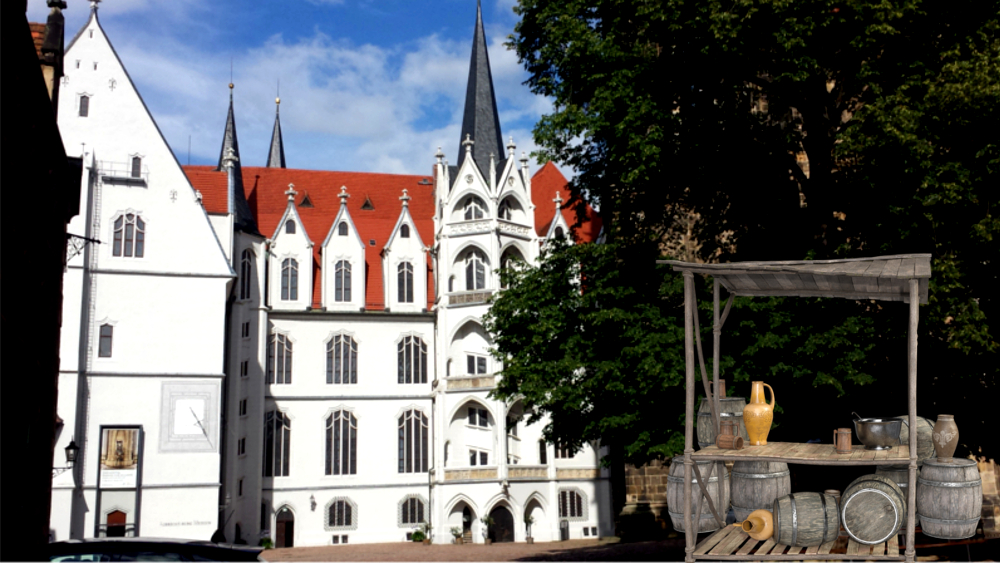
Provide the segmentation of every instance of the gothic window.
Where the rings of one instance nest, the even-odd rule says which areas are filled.
[[[405,224],[403,224],[400,228],[400,237],[403,238],[410,238],[410,229],[409,225]]]
[[[425,502],[420,497],[414,496],[409,496],[400,503],[400,525],[415,525],[425,522]]]
[[[484,289],[486,284],[485,277],[485,260],[482,254],[477,251],[471,251],[468,255],[465,261],[466,273],[466,290],[477,290]]]
[[[398,369],[398,383],[402,384],[417,383],[427,383],[427,346],[420,337],[407,335],[402,338],[397,347]]]
[[[561,227],[557,227],[554,234],[556,238],[564,238],[564,231]]]
[[[251,295],[252,256],[252,252],[248,249],[243,251],[241,261],[240,286],[240,299],[249,299]]]
[[[355,518],[356,506],[349,499],[343,498],[333,499],[327,506],[325,512],[325,525],[326,529],[356,529]]]
[[[271,336],[268,348],[267,371],[267,378],[266,382],[269,384],[290,384],[292,377],[292,343],[286,334],[274,333]]]
[[[539,451],[539,464],[543,465],[547,465],[547,445],[545,441],[540,440],[538,443]]]
[[[99,337],[99,357],[112,357],[113,332],[113,326],[109,324],[104,324],[100,326]]]
[[[298,261],[292,258],[287,258],[282,261],[281,280],[281,300],[297,300],[298,288]]]
[[[89,117],[89,101],[90,97],[86,95],[81,95],[79,99],[79,116],[84,117]]]
[[[358,349],[356,341],[350,335],[335,335],[327,344],[326,358],[327,362],[327,384],[357,384],[357,361]]]
[[[348,226],[346,222],[341,222],[338,226],[338,236],[347,236],[348,234]]]
[[[469,220],[482,219],[485,215],[483,203],[478,198],[470,197],[467,201],[464,207],[464,219]]]
[[[485,356],[480,356],[471,354],[467,354],[467,375],[483,375],[487,373],[487,360]]]
[[[559,518],[585,518],[583,496],[579,491],[573,490],[559,490]]]
[[[141,258],[144,254],[144,236],[145,224],[141,217],[135,214],[129,213],[116,218],[114,225],[113,248],[112,246],[113,256],[120,257],[120,256]]]
[[[335,279],[334,301],[339,302],[347,302],[351,301],[351,276],[352,270],[350,262],[344,260],[336,261],[334,273]]]
[[[296,230],[296,226],[294,220],[290,219],[285,222],[285,232],[288,234],[295,234]]]
[[[275,410],[265,413],[264,430],[263,477],[283,477],[289,475],[290,457],[290,419],[283,412]]]
[[[508,221],[512,220],[512,214],[511,207],[508,201],[504,199],[504,201],[500,203],[498,210],[498,217],[501,219],[508,220]]]
[[[416,473],[427,472],[429,452],[428,443],[428,416],[414,408],[403,413],[398,420],[398,473]]]
[[[398,301],[401,303],[413,303],[413,266],[408,262],[403,262],[398,265],[397,272],[397,285]]]
[[[347,410],[338,410],[329,416],[326,421],[326,452],[325,475],[353,475],[357,473],[356,457],[357,453],[357,418]]]
[[[468,407],[468,425],[475,426],[482,428],[489,428],[488,410],[474,407]]]

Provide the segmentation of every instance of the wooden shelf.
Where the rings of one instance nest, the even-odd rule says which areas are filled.
[[[753,540],[737,526],[725,526],[699,543],[694,553],[695,559],[723,560],[810,561],[845,560],[894,561],[904,560],[905,556],[900,554],[898,536],[891,537],[889,541],[872,546],[858,543],[849,538],[842,537],[822,545],[807,548],[786,546],[777,543],[772,539],[764,541]]]
[[[763,446],[747,446],[740,450],[724,450],[712,445],[693,453],[692,457],[697,460],[744,461],[778,461],[801,464],[824,465],[909,465],[909,446],[894,446],[890,449],[877,451],[867,450],[861,445],[854,445],[851,454],[838,454],[832,444],[789,443],[781,442],[771,442]]]

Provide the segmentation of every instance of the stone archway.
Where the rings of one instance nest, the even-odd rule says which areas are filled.
[[[495,543],[514,542],[514,517],[510,510],[505,506],[497,506],[490,512],[490,516],[493,520],[493,525],[488,528],[488,537]]]

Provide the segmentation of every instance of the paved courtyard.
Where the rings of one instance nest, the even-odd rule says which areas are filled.
[[[469,545],[426,545],[409,542],[292,548],[268,550],[262,553],[262,557],[268,561],[615,561],[683,561],[683,539],[629,543],[615,543],[599,540],[572,540],[564,542],[537,543],[532,545],[524,543],[506,543],[487,546],[479,544]]]

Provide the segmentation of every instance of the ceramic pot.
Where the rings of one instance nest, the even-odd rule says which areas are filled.
[[[954,421],[954,416],[941,414],[938,417],[933,429],[933,439],[935,451],[938,457],[938,461],[946,463],[951,461],[955,452],[957,447],[959,434],[957,426]]]
[[[770,539],[774,533],[773,522],[773,516],[771,512],[765,509],[760,509],[751,513],[746,520],[742,522],[741,527],[753,540],[764,541]]]
[[[750,403],[744,408],[743,418],[749,437],[748,445],[753,446],[766,445],[773,418],[773,408],[775,401],[773,390],[769,385],[760,381],[753,381],[750,399]],[[764,386],[771,392],[771,403],[765,402]]]

